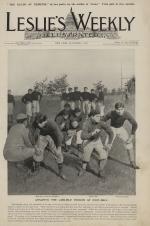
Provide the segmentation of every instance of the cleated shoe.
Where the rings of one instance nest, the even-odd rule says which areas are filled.
[[[86,170],[82,168],[82,170],[81,168],[78,174],[78,176],[83,176],[86,172]]]
[[[104,184],[105,180],[106,182],[106,178],[104,172],[105,171],[99,171],[98,176]]]
[[[140,167],[136,165],[136,163],[135,162],[131,162],[131,167],[134,169],[140,169]]]
[[[67,177],[62,173],[60,173],[59,176],[61,179],[66,180],[67,180]]]

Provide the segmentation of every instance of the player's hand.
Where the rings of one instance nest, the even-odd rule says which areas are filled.
[[[67,130],[69,131],[67,133],[69,137],[73,137],[71,136],[75,135],[75,131],[71,130]]]
[[[135,136],[131,134],[127,141],[126,142],[127,144],[132,143],[134,137]]]
[[[62,149],[61,150],[61,146],[58,146],[57,148],[57,152],[60,153],[61,153]]]
[[[38,125],[41,129],[42,128],[47,124],[47,120],[41,123],[38,123]]]
[[[93,136],[101,131],[99,129],[95,129],[92,133],[92,137]]]
[[[64,130],[65,124],[65,123],[62,123],[60,126],[61,131],[63,128]]]
[[[105,144],[105,149],[109,152],[111,150],[112,146],[112,144],[107,144],[106,146]]]
[[[35,148],[35,154],[38,156],[40,156],[42,152],[41,151],[36,145]]]

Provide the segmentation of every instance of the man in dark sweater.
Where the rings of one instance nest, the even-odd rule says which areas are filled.
[[[27,93],[22,97],[22,101],[26,106],[26,114],[28,118],[28,125],[30,125],[30,123],[32,115],[32,99],[33,101],[32,96],[32,89],[28,89],[28,93]]]
[[[79,122],[78,123],[78,127],[79,126],[81,130],[82,128],[83,123],[85,120],[85,116],[82,111],[78,108],[75,109],[75,110],[71,112],[70,118],[70,122],[75,121]]]
[[[55,120],[55,121],[59,127],[62,131],[66,131],[69,127],[70,119],[71,114],[72,116],[73,110],[71,110],[70,104],[66,103],[64,106],[64,109],[62,110],[56,115]]]
[[[59,172],[59,176],[63,179],[66,179],[66,177],[63,173],[63,154],[61,149],[63,137],[61,132],[59,128],[56,123],[56,122],[53,121],[48,119],[47,116],[43,115],[39,113],[35,118],[35,119],[33,123],[33,128],[38,129],[39,129],[39,137],[36,145],[37,147],[41,152],[41,156],[34,156],[34,160],[37,162],[41,162],[43,159],[43,157],[44,151],[46,147],[52,152],[55,157],[56,161],[58,165]]]
[[[134,169],[139,169],[135,162],[135,158],[133,144],[133,139],[137,128],[137,124],[135,120],[131,115],[129,112],[125,111],[124,104],[120,102],[117,102],[115,105],[115,110],[111,111],[105,115],[104,120],[105,121],[110,120],[110,124],[112,129],[114,133],[114,137],[113,142],[117,135],[121,140],[122,140],[126,150],[127,150],[129,158],[131,165]],[[124,127],[123,128],[124,123],[126,120],[132,125],[131,134],[128,134],[128,133]]]

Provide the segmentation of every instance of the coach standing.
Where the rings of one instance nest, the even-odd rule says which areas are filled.
[[[37,86],[32,93],[32,103],[33,113],[33,117],[37,115],[36,114],[40,112],[40,107],[39,102],[41,101],[42,95],[38,90]]]

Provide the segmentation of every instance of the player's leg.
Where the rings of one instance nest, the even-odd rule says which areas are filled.
[[[79,99],[78,103],[78,107],[81,111],[81,101]]]
[[[39,101],[37,101],[36,106],[36,113],[39,113],[40,111],[40,106]]]
[[[72,110],[75,110],[75,101],[72,101]]]
[[[122,141],[123,139],[123,143],[125,147],[125,148],[127,151],[129,159],[131,165],[134,169],[138,169],[140,168],[136,165],[135,156],[133,144],[133,141],[128,141],[129,137],[129,135],[125,128],[122,127],[116,130],[118,131],[117,134],[121,139]]]
[[[61,100],[60,107],[61,111],[62,110],[64,109],[65,101],[63,100]]]
[[[95,110],[94,111],[96,110],[96,105],[94,101],[92,101],[91,104],[91,110]]]
[[[14,108],[13,103],[8,103],[8,123],[12,125],[13,121],[13,112]]]
[[[99,159],[99,171],[98,175],[104,182],[105,180],[105,176],[104,169],[107,163],[108,154],[107,150],[105,150],[103,145],[100,139],[99,139],[95,148],[96,152],[98,153]]]
[[[100,105],[100,113],[101,117],[104,117],[105,113],[105,106],[102,102]]]
[[[91,102],[89,100],[87,103],[87,114],[89,115],[91,111]]]
[[[48,148],[50,149],[54,156],[58,165],[59,175],[61,178],[65,180],[66,178],[66,177],[63,173],[63,160],[64,160],[62,151],[61,147],[56,147],[56,146],[52,138],[48,135],[47,137],[46,135],[46,139],[48,143]]]
[[[72,101],[70,101],[68,102],[72,110],[74,110],[75,106],[74,102]]]
[[[36,115],[36,102],[37,101],[33,100],[32,104],[32,108],[33,120]]]
[[[89,101],[85,101],[85,114],[87,119],[88,117],[88,116],[90,112],[90,110]]]
[[[15,149],[7,150],[4,152],[4,158],[9,161],[14,162],[24,161],[25,160],[33,156],[35,152],[35,149],[33,148],[27,148],[29,147],[21,148],[20,147],[18,148],[16,147]]]
[[[85,103],[86,102],[82,101],[82,111],[85,115]]]
[[[97,110],[100,114],[100,103],[101,102],[97,101],[96,106],[96,112]]]
[[[28,119],[28,124],[29,126],[31,122],[32,112],[32,103],[30,102],[26,104],[26,112]]]
[[[111,128],[113,132],[113,136],[112,145],[113,146],[114,141],[116,138],[117,133],[116,132],[116,128],[112,127]],[[109,140],[109,136],[107,134],[106,137],[104,144],[107,145]]]
[[[83,144],[83,149],[82,162],[82,166],[78,174],[78,176],[82,176],[86,171],[87,166],[90,161],[91,155],[93,151],[94,147],[94,146],[93,142],[91,142],[85,141],[88,143]]]

